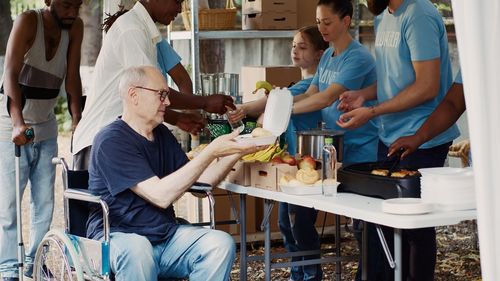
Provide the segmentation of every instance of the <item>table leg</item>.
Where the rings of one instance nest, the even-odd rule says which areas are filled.
[[[266,281],[270,281],[271,279],[271,263],[270,252],[271,244],[270,233],[269,220],[268,218],[264,225],[265,233],[265,244],[264,255],[265,275],[265,279]],[[272,203],[268,199],[264,200],[264,206],[266,211],[271,210],[272,210],[270,206]],[[269,216],[271,214],[266,212],[265,216]]]
[[[361,258],[361,264],[362,268],[361,275],[361,280],[363,281],[367,281],[368,279],[367,275],[368,259],[368,230],[368,226],[367,222],[363,221],[359,223],[363,224],[362,225],[362,233]]]
[[[247,259],[246,238],[246,195],[244,194],[240,194],[240,281],[246,281],[247,279]]]
[[[397,281],[401,281],[402,279],[402,230],[400,229],[394,229],[394,249],[395,261],[394,280]]]
[[[339,215],[335,215],[335,242],[336,252],[336,256],[338,259],[341,255],[341,241],[340,232],[341,234],[340,227],[341,229],[340,221],[340,217]],[[341,281],[341,262],[337,260],[336,265],[336,279],[337,281]]]

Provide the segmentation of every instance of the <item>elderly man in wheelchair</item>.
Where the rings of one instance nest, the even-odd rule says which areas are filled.
[[[252,145],[242,145],[232,141],[237,132],[219,137],[212,142],[195,158],[189,162],[177,141],[166,126],[162,124],[166,108],[169,104],[167,83],[158,69],[148,66],[128,68],[122,76],[119,88],[123,104],[123,116],[101,130],[94,141],[89,166],[89,189],[95,198],[94,202],[101,202],[104,208],[96,204],[90,211],[86,230],[88,238],[102,241],[109,235],[109,249],[106,244],[97,250],[109,253],[109,266],[116,280],[148,281],[171,278],[188,278],[192,280],[228,280],[235,255],[235,245],[231,236],[224,232],[192,225],[181,225],[176,222],[172,204],[197,181],[216,186],[242,155],[254,152],[259,148]],[[72,255],[73,263],[85,255],[87,250],[78,248],[64,251]],[[38,280],[43,280],[44,270],[34,270]],[[106,271],[107,262],[103,256],[101,271]],[[42,243],[40,253],[48,245]],[[79,195],[75,193],[70,198],[76,199]]]

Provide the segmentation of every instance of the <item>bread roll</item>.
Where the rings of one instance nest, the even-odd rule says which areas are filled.
[[[306,184],[313,184],[320,179],[320,176],[318,171],[311,169],[299,169],[296,175],[296,179]]]
[[[388,170],[384,169],[375,169],[371,171],[371,174],[381,176],[388,176]]]
[[[251,133],[252,137],[260,137],[271,136],[272,134],[271,132],[262,128],[255,128]]]

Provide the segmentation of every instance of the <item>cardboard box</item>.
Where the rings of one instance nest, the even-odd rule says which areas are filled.
[[[263,90],[255,94],[251,94],[255,89],[255,85],[257,81],[268,81],[269,83],[278,87],[288,87],[291,83],[295,83],[301,80],[301,73],[300,68],[292,66],[242,66],[240,79],[241,83],[240,85],[243,92],[243,102],[250,102],[264,97]]]
[[[266,12],[262,13],[242,14],[242,30],[293,30],[297,28],[297,13],[281,12]]]
[[[239,160],[229,172],[226,178],[226,181],[236,184],[244,186],[249,186],[251,185],[250,180],[250,163],[247,163]]]
[[[278,191],[277,180],[277,170],[275,166],[270,163],[253,163],[251,166],[251,173],[250,171],[251,179],[251,186],[255,187],[274,191]]]
[[[316,1],[306,0],[242,0],[242,14],[250,14],[261,13],[276,12],[297,13],[298,2],[308,2],[310,1],[316,3]]]
[[[231,209],[231,198],[227,195],[218,195],[214,196],[215,202],[215,221],[224,221],[240,219],[235,217]],[[246,218],[246,227],[247,233],[254,233],[257,231],[256,224],[256,198],[247,195],[246,200],[246,209],[247,213]],[[234,235],[240,234],[240,224],[231,224],[217,225],[216,223],[216,229],[224,231]],[[233,194],[232,198],[236,207],[238,217],[239,216],[240,208],[240,202],[238,194]]]
[[[250,182],[253,187],[265,189],[275,191],[280,191],[278,184],[280,176],[284,173],[288,173],[295,174],[297,170],[297,166],[291,166],[287,164],[283,164],[261,163],[252,163],[250,171]]]
[[[297,27],[298,29],[306,26],[316,25],[316,15],[317,1],[305,0],[300,0],[297,4],[297,11],[301,11],[297,13]]]

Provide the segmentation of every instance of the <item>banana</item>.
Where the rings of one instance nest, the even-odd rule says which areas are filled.
[[[257,161],[262,162],[269,162],[279,149],[280,151],[279,145],[270,145],[265,149],[242,157],[242,160],[246,162],[253,162]]]
[[[273,87],[269,82],[265,81],[258,81],[257,80],[255,89],[256,88],[252,93],[255,94],[259,89],[263,89],[265,90],[265,94],[268,95],[273,88]]]

